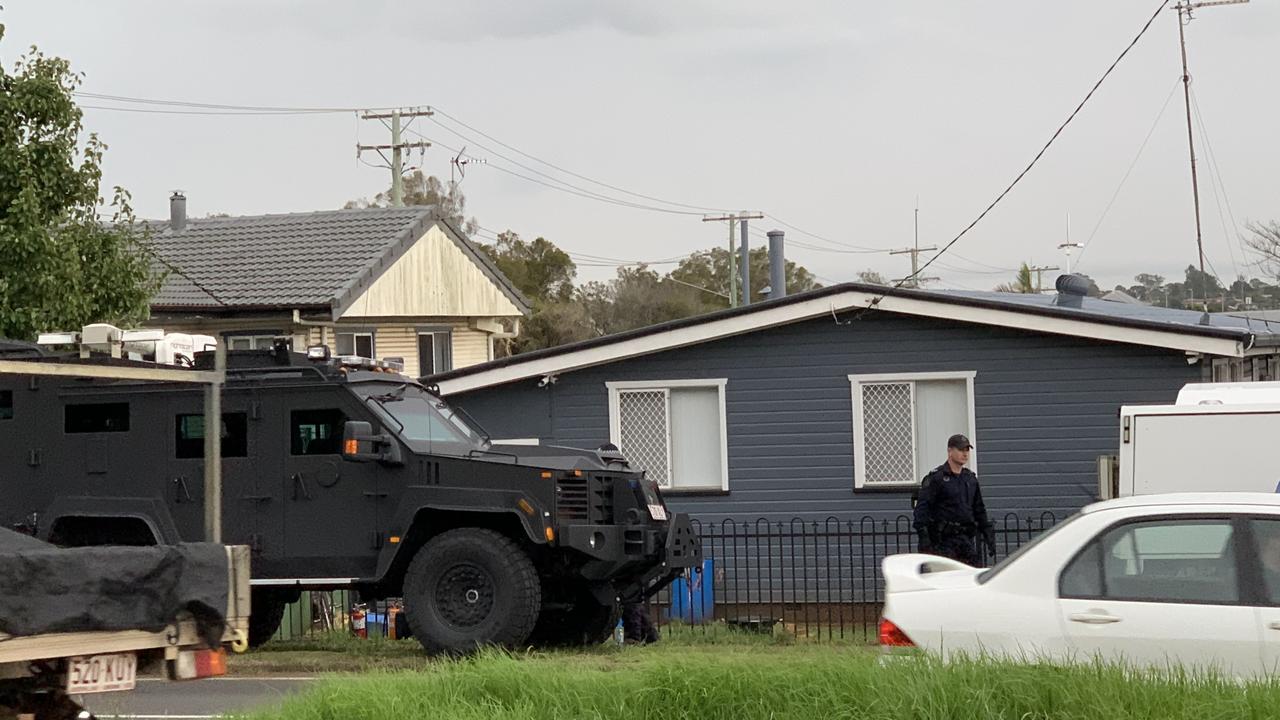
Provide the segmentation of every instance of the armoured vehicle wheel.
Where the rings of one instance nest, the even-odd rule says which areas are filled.
[[[484,645],[520,647],[533,629],[541,603],[541,588],[537,572],[525,552],[515,543],[495,531],[478,528],[463,528],[446,532],[432,539],[418,551],[406,572],[404,583],[405,609],[411,619],[415,636],[429,653],[466,654]]]
[[[251,648],[256,648],[264,644],[271,639],[279,628],[281,624],[286,605],[284,599],[272,594],[264,593],[253,593],[251,600],[251,610],[249,624],[248,642]]]
[[[571,605],[543,608],[526,644],[538,648],[590,647],[602,644],[610,638],[621,616],[621,610],[618,604],[602,605],[585,589],[576,594]]]

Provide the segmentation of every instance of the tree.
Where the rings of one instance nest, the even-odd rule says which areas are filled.
[[[499,234],[494,245],[480,245],[481,250],[489,256],[503,273],[532,304],[530,316],[522,322],[520,335],[505,344],[504,353],[512,354],[584,340],[595,335],[593,323],[585,308],[573,301],[576,267],[569,255],[541,236],[530,242],[522,240],[516,233],[509,230]]]
[[[416,170],[403,179],[403,201],[405,206],[433,206],[437,208],[440,216],[469,236],[474,235],[478,227],[475,218],[466,219],[466,197],[454,186],[446,188],[443,182],[434,176],[425,175],[421,170]],[[391,189],[379,193],[371,200],[364,198],[347,202],[343,208],[391,207]]]
[[[580,289],[578,299],[585,307],[598,335],[607,335],[705,313],[708,307],[701,291],[663,277],[644,265],[619,267],[616,278],[610,281],[589,283]]]
[[[163,282],[163,273],[153,269],[154,254],[146,247],[147,233],[136,224],[126,190],[114,188],[109,222],[99,221],[101,165],[106,146],[93,132],[79,147],[83,115],[71,96],[82,80],[64,59],[46,56],[34,49],[18,61],[11,74],[0,67],[0,335],[31,340],[42,330],[75,329],[92,322],[132,325],[148,317],[149,301]],[[5,27],[0,23],[0,41]]]
[[[514,232],[509,230],[499,234],[493,245],[480,245],[481,250],[487,254],[504,274],[531,301],[549,301],[564,302],[572,297],[576,267],[569,255],[554,244],[541,236],[530,242],[524,241]]]
[[[706,290],[705,304],[712,308],[728,307],[730,294],[728,251],[721,246],[693,253],[682,261],[669,275],[673,279]],[[770,284],[768,250],[762,246],[750,251],[750,280],[753,300],[761,298],[761,291]],[[785,261],[785,272],[788,295],[820,287],[813,275],[805,268],[791,261]],[[741,256],[735,254],[735,261]]]
[[[1026,294],[1033,294],[1037,292],[1031,269],[1028,264],[1024,262],[1021,265],[1014,279],[1011,283],[1004,283],[997,286],[994,290],[1000,292]]]
[[[859,271],[856,276],[859,282],[876,285],[885,286],[889,286],[890,282],[878,271],[868,270]]]
[[[1271,277],[1280,279],[1280,222],[1272,221],[1263,223],[1249,223],[1247,227],[1251,231],[1251,236],[1246,238],[1246,244],[1259,256],[1262,269]]]

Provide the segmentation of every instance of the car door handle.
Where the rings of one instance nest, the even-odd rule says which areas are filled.
[[[1272,630],[1280,630],[1280,621],[1275,621],[1268,623],[1268,628]]]
[[[1107,624],[1120,622],[1122,618],[1103,612],[1086,612],[1084,613],[1074,613],[1068,616],[1071,621],[1086,624]]]

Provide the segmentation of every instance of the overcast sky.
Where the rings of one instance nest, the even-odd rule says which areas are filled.
[[[430,105],[518,150],[618,188],[683,204],[770,213],[753,228],[787,230],[789,256],[828,282],[847,280],[865,268],[899,278],[910,266],[906,256],[848,253],[849,247],[894,248],[910,246],[917,195],[921,245],[944,244],[969,223],[1019,172],[1155,10],[1153,0],[833,2],[541,0],[537,2],[330,2],[294,0],[5,0],[0,55],[9,66],[29,44],[70,60],[90,92],[155,99],[243,105],[349,108]],[[1146,271],[1177,278],[1196,257],[1175,12],[1165,12],[1026,179],[936,267],[942,286],[989,289],[1021,261],[1065,265],[1057,245],[1067,239],[1090,243],[1078,267],[1108,287]],[[385,189],[389,172],[357,163],[355,143],[388,143],[387,129],[348,112],[318,115],[188,115],[92,110],[85,123],[108,143],[105,184],[129,188],[140,216],[166,217],[170,190],[185,189],[192,216],[325,210]],[[1280,10],[1274,0],[1255,0],[1251,5],[1204,8],[1187,30],[1193,92],[1208,140],[1197,132],[1206,251],[1220,276],[1249,272],[1238,237],[1247,221],[1279,219],[1276,69],[1280,67]],[[724,223],[600,202],[521,179],[500,169],[542,179],[502,155],[594,193],[671,210],[690,210],[625,194],[551,169],[437,115],[411,126],[438,144],[420,160],[427,172],[448,178],[453,147],[491,163],[471,166],[461,186],[482,227],[547,237],[579,258],[585,280],[613,276],[613,267],[592,267],[583,255],[631,260],[661,260],[727,242]],[[84,104],[161,109],[83,99]]]

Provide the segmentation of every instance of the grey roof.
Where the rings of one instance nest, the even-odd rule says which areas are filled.
[[[525,365],[559,356],[621,344],[627,341],[733,318],[748,316],[851,291],[886,297],[910,298],[965,307],[1000,310],[1053,318],[1071,319],[1096,324],[1236,340],[1248,347],[1280,345],[1280,320],[1271,321],[1220,314],[1107,301],[1090,297],[1070,296],[1064,303],[1057,294],[1028,294],[951,290],[926,290],[888,287],[863,283],[843,283],[753,304],[680,319],[560,346],[536,350],[430,376],[430,382],[439,383],[473,377],[512,366]],[[778,321],[768,318],[758,328],[773,327]],[[840,311],[871,312],[865,308],[840,308]],[[744,327],[734,332],[748,332],[756,328]],[[831,313],[838,311],[833,304]]]
[[[930,294],[965,298],[999,304],[1011,309],[1036,311],[1076,317],[1083,320],[1117,323],[1137,323],[1154,328],[1195,333],[1218,331],[1235,331],[1243,335],[1253,334],[1260,340],[1267,336],[1280,336],[1280,321],[1251,318],[1228,314],[1214,313],[1207,314],[1200,311],[1112,301],[1088,297],[1078,298],[1080,303],[1078,307],[1060,302],[1058,294],[1027,294],[980,291],[942,290],[926,291]]]
[[[455,228],[435,216],[432,206],[358,209],[237,217],[189,219],[183,231],[174,231],[165,223],[154,223],[151,245],[171,272],[152,303],[153,310],[326,309],[338,315],[434,224],[440,224],[447,234],[515,304],[527,312],[529,304],[487,257]]]
[[[1119,302],[1133,304],[1147,304],[1126,292],[1122,290],[1116,289],[1106,293],[1101,296],[1102,300],[1113,302]]]

